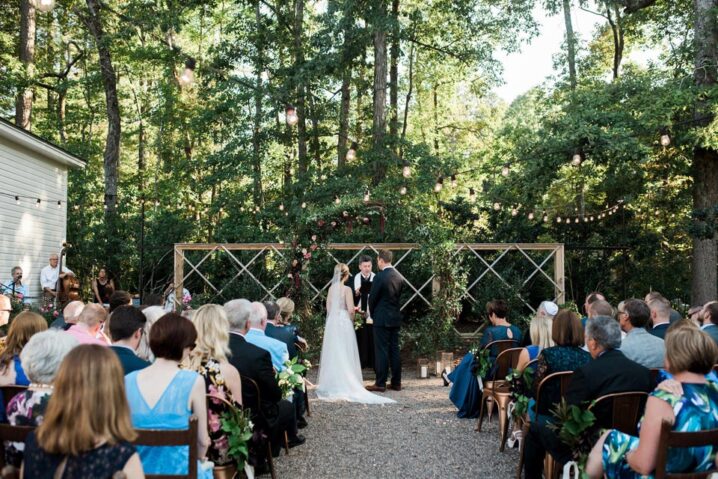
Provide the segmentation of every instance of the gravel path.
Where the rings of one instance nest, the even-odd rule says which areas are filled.
[[[415,379],[415,370],[405,370],[401,392],[387,391],[386,395],[396,400],[397,404],[372,406],[348,403],[331,403],[319,401],[310,389],[310,396],[312,417],[307,417],[309,424],[302,432],[308,440],[304,445],[291,449],[288,457],[282,453],[275,463],[279,477],[338,478],[514,478],[518,457],[517,448],[500,454],[496,416],[490,424],[485,421],[481,434],[474,431],[476,419],[457,419],[455,409],[448,399],[448,388],[443,387],[441,379],[433,378],[426,380]],[[374,374],[364,371],[365,384],[369,384]],[[312,381],[316,380],[316,369],[309,374]]]

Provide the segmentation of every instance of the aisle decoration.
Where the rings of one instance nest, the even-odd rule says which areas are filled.
[[[580,472],[581,479],[588,479],[585,469],[589,454],[600,434],[600,429],[595,427],[596,417],[588,408],[583,409],[575,405],[568,405],[564,397],[559,404],[551,411],[555,419],[553,422],[548,424],[549,428],[555,431],[561,440],[572,452],[573,459],[576,463]]]
[[[299,362],[297,357],[290,359],[284,363],[285,368],[276,375],[280,389],[282,390],[283,398],[287,399],[293,395],[295,389],[300,389],[301,391],[305,391],[305,381],[303,375],[308,369],[304,362]]]

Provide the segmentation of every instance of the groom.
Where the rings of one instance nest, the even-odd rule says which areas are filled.
[[[401,391],[401,364],[399,350],[399,332],[401,324],[400,299],[403,282],[403,277],[392,267],[393,254],[387,250],[379,250],[377,260],[377,264],[380,272],[375,276],[368,299],[369,310],[374,323],[373,327],[374,335],[376,381],[374,385],[367,386],[366,390],[384,392],[387,388],[388,369],[391,365],[391,382],[388,388],[397,391]]]

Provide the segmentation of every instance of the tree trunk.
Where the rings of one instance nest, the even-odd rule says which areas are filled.
[[[312,135],[311,142],[312,152],[317,169],[321,172],[321,147],[319,125],[318,114],[316,102],[313,97],[309,96],[309,113],[312,123]]]
[[[413,75],[414,71],[413,67],[414,63],[414,43],[412,43],[409,55],[408,88],[405,103],[403,118],[402,130],[400,144],[400,159],[403,159],[404,147],[404,142],[406,135],[409,106],[413,92]]]
[[[563,6],[566,34],[567,50],[567,54],[569,73],[570,84],[572,89],[575,89],[577,84],[576,65],[576,40],[572,24],[571,11],[571,0],[563,0]]]
[[[34,76],[35,68],[34,62],[36,31],[36,10],[29,0],[20,0],[20,32],[19,57],[25,68],[26,81],[29,83],[17,94],[16,101],[15,124],[20,127],[29,131],[31,128],[31,121],[33,102],[33,91],[31,83]]]
[[[391,13],[392,25],[392,35],[390,57],[390,120],[389,129],[391,140],[395,145],[398,135],[398,66],[400,54],[399,2],[399,0],[392,0],[392,9]]]
[[[263,112],[262,107],[262,82],[261,73],[264,67],[263,62],[263,51],[261,47],[262,39],[262,23],[260,1],[255,0],[255,19],[257,31],[257,39],[256,44],[258,49],[255,70],[255,74],[256,88],[254,94],[254,108],[255,112],[252,139],[252,161],[253,183],[253,197],[255,206],[260,206],[263,202],[262,169],[261,164],[261,128]]]
[[[606,10],[606,17],[612,30],[614,46],[613,73],[613,79],[616,80],[619,76],[620,65],[622,61],[624,46],[624,35],[622,27],[622,22],[620,10],[617,4],[610,1],[605,2]],[[615,15],[615,20],[612,16],[612,8]]]
[[[434,153],[437,154],[439,153],[439,131],[438,108],[438,85],[433,83],[432,87],[433,109],[434,131],[433,140],[434,148]]]
[[[386,131],[386,100],[387,78],[387,47],[386,24],[386,5],[381,1],[376,15],[373,35],[374,53],[374,67],[373,104],[372,143],[376,156],[373,181],[375,185],[385,177],[386,169],[386,164],[380,153],[384,147]]]
[[[345,166],[347,149],[349,124],[349,116],[351,97],[351,77],[352,71],[350,65],[345,68],[342,79],[339,121],[339,130],[337,142],[338,160],[338,167],[341,168]]]
[[[694,36],[696,48],[694,79],[698,87],[705,90],[716,86],[716,64],[718,64],[718,22],[715,16],[717,5],[716,0],[694,0],[695,18]],[[712,237],[694,237],[693,242],[692,273],[692,304],[701,304],[717,299],[718,285],[718,257],[716,249],[716,235],[714,231]],[[718,151],[705,147],[694,148],[693,167],[694,184],[693,189],[693,206],[695,210],[713,211],[709,216],[715,222],[718,217],[715,212],[715,208],[718,204]],[[696,120],[702,125],[704,118],[711,114],[711,105],[704,100],[699,100],[695,109]]]
[[[66,119],[66,92],[64,87],[60,87],[58,93],[57,111],[58,131],[61,145],[65,146],[66,144],[65,117]]]
[[[294,46],[295,52],[295,58],[294,81],[297,93],[297,100],[296,109],[299,120],[297,125],[298,145],[298,163],[299,177],[300,181],[306,180],[309,164],[307,150],[306,106],[305,101],[306,88],[301,78],[304,61],[304,55],[302,41],[303,26],[304,0],[295,0]]]

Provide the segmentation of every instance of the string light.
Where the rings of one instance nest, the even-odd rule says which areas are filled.
[[[515,208],[514,207],[511,211],[511,215],[513,216],[517,216],[518,212],[519,211]]]
[[[364,198],[363,199],[365,203],[368,203],[370,200],[370,191],[367,189],[364,194]]]
[[[579,223],[579,219],[578,217],[574,219],[576,220],[573,222],[577,224]]]
[[[572,158],[571,165],[575,166],[579,166],[581,164],[582,160],[582,156],[581,152],[578,151],[574,153]]]
[[[495,202],[493,205],[493,209],[496,211],[500,210],[501,208],[501,204],[499,202]]]
[[[557,223],[562,223],[562,219],[559,215],[556,219]]]
[[[19,196],[15,196],[15,199],[16,205],[20,205],[20,200]]]
[[[534,213],[532,212],[531,211],[528,215],[528,219],[531,220],[535,219],[534,218]]]
[[[502,170],[501,172],[502,176],[506,177],[509,175],[510,171],[510,165],[511,164],[507,163],[503,165]]]
[[[334,204],[338,205],[342,202],[341,201],[339,196],[335,196]]]
[[[473,188],[469,188],[469,198],[472,202],[476,200],[476,193],[474,189]]]
[[[443,177],[440,176],[437,181],[434,187],[434,191],[437,193],[439,193],[443,188]]]
[[[282,211],[284,211],[284,207],[285,208],[282,202],[279,206],[279,210]]]
[[[660,143],[664,148],[670,145],[671,141],[671,138],[667,130],[667,129],[664,128],[661,133],[660,139]]]
[[[351,162],[355,160],[358,147],[358,146],[357,142],[352,142],[349,149],[348,150],[345,157],[347,162]]]
[[[400,194],[402,195],[406,195],[407,191],[407,187],[406,186],[402,186],[400,189]]]
[[[60,209],[61,207],[61,201],[57,201],[57,208]]]
[[[189,56],[185,62],[185,66],[183,71],[178,80],[181,86],[190,86],[194,81],[194,72],[196,65],[196,60]]]
[[[450,183],[452,188],[456,188],[457,186],[457,179],[455,174],[453,175],[451,175],[451,183]]]
[[[35,203],[36,208],[39,208],[41,204],[41,199],[38,198],[36,201],[36,205]]]
[[[286,123],[290,126],[295,126],[299,120],[296,109],[293,105],[289,104],[285,107],[285,115]],[[356,144],[354,143],[351,145],[353,146]]]
[[[301,204],[301,208],[304,209],[308,206],[307,205],[306,202],[302,202]]]
[[[411,168],[408,162],[404,162],[404,164],[402,170],[402,174],[404,178],[409,178],[411,175]]]
[[[36,0],[32,3],[34,3],[34,7],[39,11],[43,13],[45,13],[49,12],[53,10],[55,6],[55,0]]]

